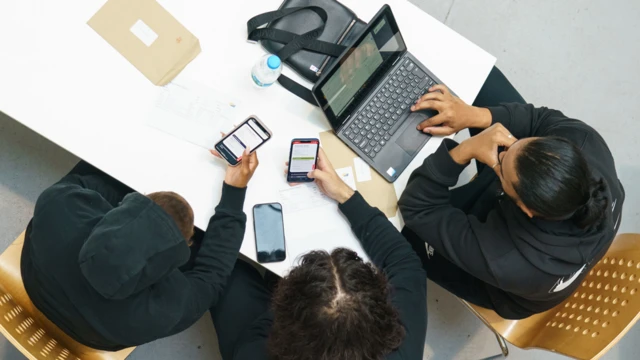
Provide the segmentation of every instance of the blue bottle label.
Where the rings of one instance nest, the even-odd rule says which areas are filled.
[[[252,73],[252,78],[256,85],[260,86],[261,87],[268,87],[272,85],[272,83],[268,84],[264,84],[258,80],[256,76],[253,74]]]

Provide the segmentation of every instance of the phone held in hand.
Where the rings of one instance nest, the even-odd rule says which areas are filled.
[[[245,120],[231,132],[228,134],[215,145],[215,149],[225,161],[227,161],[232,167],[237,165],[241,162],[244,151],[248,146],[252,153],[256,150],[272,137],[272,133],[254,114]]]
[[[282,207],[280,203],[266,203],[264,204],[258,204],[253,207],[253,216],[257,259],[259,263],[264,263],[279,262],[286,259],[286,253],[284,227]]]
[[[320,141],[314,138],[298,138],[292,140],[290,150],[288,171],[287,174],[287,182],[311,182],[314,180],[307,177],[307,174],[316,168]]]

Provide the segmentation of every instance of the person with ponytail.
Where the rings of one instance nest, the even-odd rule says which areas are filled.
[[[418,126],[418,130],[435,135],[449,135],[469,127],[471,137],[459,144],[453,140],[445,139],[437,151],[426,159],[412,174],[398,204],[406,226],[403,233],[421,259],[429,279],[461,298],[479,306],[494,310],[506,319],[521,319],[553,308],[572,294],[592,267],[604,256],[619,229],[624,198],[624,190],[617,176],[613,157],[604,140],[594,129],[581,121],[569,118],[559,111],[527,104],[499,70],[494,68],[473,106],[466,104],[441,85],[433,86],[411,109],[415,111],[434,110],[438,113]],[[478,173],[475,179],[463,186],[450,190],[456,184],[461,173],[472,160],[476,162]]]

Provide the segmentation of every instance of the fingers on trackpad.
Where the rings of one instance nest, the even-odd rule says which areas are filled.
[[[420,150],[422,146],[431,136],[416,129],[417,125],[430,117],[425,114],[419,113],[412,113],[406,121],[408,125],[402,130],[402,134],[396,139],[396,144],[402,148],[409,156],[413,156]]]

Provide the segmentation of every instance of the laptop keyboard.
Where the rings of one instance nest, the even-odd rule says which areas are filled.
[[[371,159],[377,155],[399,128],[402,123],[399,119],[410,110],[410,106],[432,86],[437,83],[432,79],[408,58],[404,64],[395,71],[356,116],[355,120],[350,122],[343,134]]]

